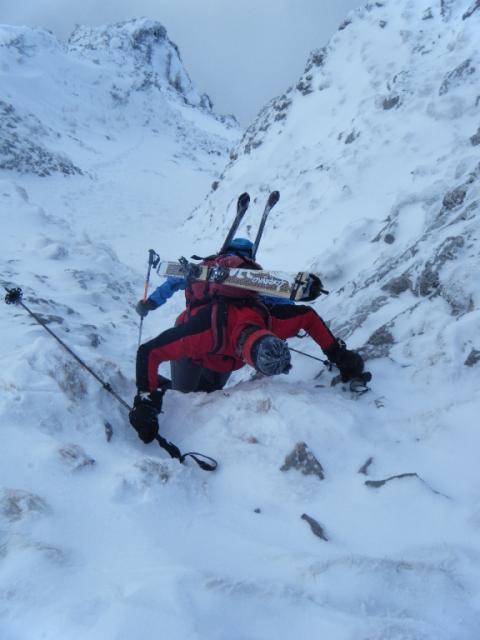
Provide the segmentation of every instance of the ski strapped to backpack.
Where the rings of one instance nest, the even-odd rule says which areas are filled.
[[[255,259],[260,241],[262,237],[265,225],[269,214],[271,210],[277,203],[279,201],[280,195],[279,191],[274,191],[270,193],[270,194],[264,209],[263,213],[257,234],[256,238],[253,245],[252,252],[252,258]]]
[[[162,277],[185,278],[188,284],[186,292],[187,305],[192,302],[196,306],[199,301],[205,303],[216,297],[239,298],[252,298],[252,293],[285,298],[294,301],[312,301],[322,294],[328,294],[317,275],[305,271],[294,273],[263,270],[255,260],[256,255],[269,213],[279,200],[280,196],[279,191],[272,191],[269,195],[262,216],[256,238],[249,251],[235,250],[232,246],[233,239],[248,208],[250,200],[249,193],[242,193],[237,200],[237,210],[235,218],[219,253],[205,257],[194,255],[191,259],[202,260],[202,264],[195,264],[182,257],[177,261],[161,261],[156,263],[156,273]]]
[[[234,267],[216,264],[216,258],[206,259],[207,264],[193,264],[183,257],[176,261],[162,261],[158,263],[156,270],[157,274],[162,277],[184,277],[190,282],[199,282],[210,283],[224,287],[234,287],[242,290],[298,301],[309,301],[315,299],[317,295],[310,298],[311,286],[314,278],[318,278],[315,274],[304,272],[293,273],[256,269],[249,265],[244,267]],[[318,294],[328,294],[318,279]],[[222,262],[230,261],[234,258],[225,258]]]
[[[5,301],[7,305],[19,305],[61,345],[84,369],[98,381],[105,390],[109,393],[126,409],[129,411],[133,408],[119,396],[114,390],[110,384],[106,382],[95,373],[71,348],[48,327],[41,317],[32,311],[23,301],[23,292],[19,287],[11,288],[2,283],[3,287],[7,293],[5,296]],[[218,465],[217,461],[210,457],[197,452],[189,452],[182,454],[178,447],[161,436],[157,434],[156,439],[160,446],[168,452],[172,458],[178,459],[180,463],[183,463],[187,457],[192,457],[199,466],[206,471],[214,471]]]
[[[237,206],[236,215],[229,231],[219,252],[221,254],[226,252],[237,231],[244,216],[249,206],[250,200],[249,194],[245,192],[240,195],[237,201]]]

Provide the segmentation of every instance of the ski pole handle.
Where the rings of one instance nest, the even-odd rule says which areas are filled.
[[[143,302],[146,302],[147,298],[150,276],[152,267],[156,267],[160,261],[160,256],[152,249],[149,250],[148,267],[147,274],[145,282],[144,289]],[[142,333],[143,325],[143,315],[140,320],[139,330],[138,347],[140,346],[141,342]]]
[[[145,302],[147,298],[149,284],[151,269],[158,264],[160,260],[160,256],[152,249],[150,249],[149,252],[148,267],[147,274],[145,282],[143,300]]]
[[[147,298],[148,289],[149,283],[148,278],[147,276],[146,282],[145,280],[143,299],[142,297],[143,302],[146,302]]]

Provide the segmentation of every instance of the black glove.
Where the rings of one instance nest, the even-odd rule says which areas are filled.
[[[137,432],[141,440],[146,444],[152,442],[158,434],[158,415],[161,411],[163,392],[156,391],[151,393],[138,393],[134,399],[134,406],[129,415],[129,419],[130,423]]]
[[[304,295],[300,300],[303,301],[312,301],[319,297],[323,293],[327,293],[323,288],[322,283],[320,279],[317,275],[311,273],[309,276],[309,284]]]
[[[146,316],[150,311],[155,309],[159,306],[152,300],[148,298],[145,300],[141,300],[137,303],[136,307],[136,311],[142,318]]]
[[[342,382],[346,382],[359,376],[364,371],[364,362],[362,358],[358,353],[347,349],[345,344],[342,340],[337,339],[332,347],[331,347],[325,352],[330,362],[333,362],[339,369],[341,376]]]

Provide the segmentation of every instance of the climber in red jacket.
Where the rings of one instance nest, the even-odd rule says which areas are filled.
[[[172,388],[182,391],[210,391],[222,389],[232,372],[248,364],[266,376],[288,373],[291,367],[289,350],[285,340],[304,330],[314,339],[331,362],[338,366],[344,382],[361,374],[364,364],[360,355],[346,349],[343,341],[336,339],[324,322],[311,307],[287,302],[282,299],[264,297],[252,292],[219,283],[189,282],[182,278],[158,288],[145,302],[138,302],[137,311],[143,316],[163,302],[176,290],[184,289],[188,306],[177,320],[175,327],[168,329],[152,340],[141,345],[137,351],[136,378],[138,390],[130,416],[130,422],[144,442],[151,442],[158,432],[158,421],[164,390],[158,388],[158,367],[162,362],[170,361],[172,370]],[[206,264],[238,268],[262,269],[251,257],[252,242],[238,238],[233,240],[226,253],[206,260]],[[318,297],[321,287],[320,279],[313,275],[308,300]]]

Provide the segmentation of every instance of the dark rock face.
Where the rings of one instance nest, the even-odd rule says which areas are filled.
[[[449,211],[454,209],[462,205],[465,199],[467,190],[463,187],[458,187],[446,193],[443,199],[443,207]]]
[[[363,358],[366,359],[386,357],[390,354],[391,349],[396,343],[394,336],[389,330],[391,324],[390,322],[387,328],[387,325],[382,326],[378,329],[370,336],[365,344],[360,351]]]
[[[144,27],[135,31],[132,35],[132,47],[135,48],[142,49],[151,47],[153,43],[166,39],[167,31],[160,23],[154,23],[147,27]]]
[[[441,16],[445,19],[443,20],[447,20],[451,17],[452,5],[454,0],[440,0],[440,6]]]
[[[340,31],[341,31],[347,28],[352,22],[350,19],[345,19],[340,25],[338,29]]]
[[[473,146],[477,146],[480,145],[480,127],[479,127],[474,135],[470,137],[470,141]]]
[[[313,82],[314,77],[312,73],[312,69],[322,67],[325,63],[327,52],[326,48],[322,48],[311,53],[307,62],[305,70],[303,74],[296,85],[296,89],[305,96],[313,92],[314,91]]]
[[[421,296],[427,296],[436,295],[439,291],[440,280],[439,275],[440,270],[447,261],[455,259],[459,252],[465,246],[465,239],[461,236],[447,238],[439,247],[433,259],[427,261],[417,281],[416,293]]]
[[[313,51],[309,57],[304,72],[294,87],[290,87],[285,93],[279,96],[274,99],[262,109],[255,120],[246,130],[243,137],[238,146],[230,155],[230,159],[232,163],[236,161],[241,153],[248,154],[260,146],[261,146],[267,133],[276,124],[283,124],[287,119],[292,103],[292,96],[296,90],[305,96],[320,88],[315,88],[313,84],[315,77],[314,71],[324,65],[327,58],[327,49],[326,47]]]
[[[305,73],[307,73],[314,67],[322,67],[325,63],[327,55],[327,50],[325,46],[323,48],[313,51],[308,58],[305,70]]]
[[[296,87],[299,92],[301,92],[304,96],[309,94],[313,92],[312,83],[313,77],[311,74],[307,74],[297,83]]]
[[[397,94],[397,96],[393,96],[388,98],[385,98],[382,103],[383,109],[385,110],[389,110],[400,105],[400,98]]]
[[[392,334],[383,326],[375,331],[368,340],[368,343],[374,345],[395,344],[395,340]]]
[[[305,513],[301,515],[301,519],[306,521],[308,523],[313,534],[318,537],[325,541],[328,541],[328,537],[327,537],[323,527],[319,522],[310,516]]]
[[[440,282],[439,275],[438,271],[434,270],[432,267],[432,265],[427,263],[420,276],[418,280],[418,285],[417,290],[419,295],[424,297],[429,296],[435,293],[439,286]]]
[[[22,173],[32,173],[42,177],[48,176],[54,173],[60,173],[67,175],[82,174],[81,169],[73,164],[71,160],[65,156],[48,149],[40,140],[57,139],[58,135],[43,126],[33,114],[25,114],[21,116],[12,105],[0,100],[0,169],[12,170]]]
[[[444,95],[453,89],[461,85],[465,80],[467,78],[476,72],[476,69],[473,65],[471,60],[467,59],[453,70],[446,74],[439,90],[439,94],[440,96]]]
[[[412,283],[407,275],[402,275],[402,276],[391,278],[386,284],[382,286],[382,290],[386,291],[392,295],[397,296],[406,291],[412,288]]]
[[[475,366],[479,361],[480,363],[480,351],[475,349],[472,349],[470,353],[464,363],[467,366],[471,367]]]
[[[476,10],[480,9],[480,0],[475,0],[475,1],[463,15],[461,19],[465,20],[471,16]]]
[[[350,335],[372,314],[379,310],[389,302],[389,297],[386,295],[376,297],[358,308],[353,315],[344,322],[338,324],[335,327],[334,333],[338,334],[344,339]]]
[[[246,130],[236,150],[232,151],[230,155],[230,159],[232,163],[237,160],[241,152],[245,154],[249,154],[255,149],[262,145],[264,139],[266,134],[275,123],[280,123],[286,119],[289,110],[293,100],[286,94],[284,94],[273,100],[261,110],[255,121]]]
[[[360,133],[359,133],[354,130],[353,131],[349,133],[345,139],[345,144],[350,144],[356,140],[360,135]]]
[[[305,475],[314,475],[321,480],[325,478],[323,467],[310,450],[305,442],[299,442],[295,447],[291,453],[286,458],[284,463],[280,469],[283,471],[287,471],[293,468],[300,471]]]

